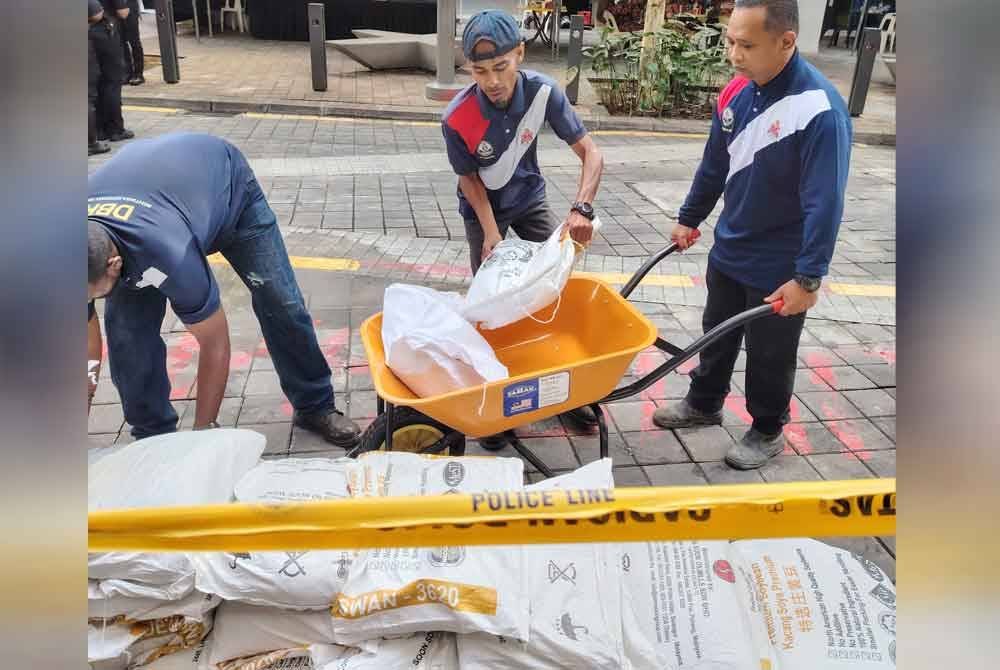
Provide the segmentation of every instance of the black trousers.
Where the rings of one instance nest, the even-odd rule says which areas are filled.
[[[123,51],[125,62],[125,81],[130,80],[142,74],[144,67],[144,55],[140,37],[140,14],[137,2],[129,2],[128,6],[130,10],[128,17],[121,22],[122,28]]]
[[[89,40],[93,45],[100,71],[97,88],[96,116],[98,135],[108,136],[125,130],[122,115],[121,89],[125,76],[122,41],[120,34],[120,23],[117,19],[112,20],[106,19],[89,27]]]
[[[88,38],[88,142],[91,146],[96,142],[98,133],[97,128],[97,112],[98,88],[100,77],[100,68],[93,40]]]
[[[771,315],[754,320],[744,327],[733,331],[702,351],[699,364],[690,374],[691,382],[686,400],[695,408],[707,412],[715,412],[721,409],[730,390],[730,382],[742,340],[746,340],[747,360],[745,383],[748,413],[753,417],[753,427],[764,434],[775,435],[789,419],[789,405],[794,388],[798,345],[805,320],[805,313],[788,317]],[[706,276],[708,295],[703,316],[703,331],[707,332],[727,319],[749,308],[760,306],[769,292],[746,286],[717,270],[710,261]]]

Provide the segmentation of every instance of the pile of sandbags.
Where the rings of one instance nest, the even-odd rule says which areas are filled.
[[[221,598],[196,589],[195,568],[183,553],[106,552],[88,555],[88,660],[102,670],[111,670],[148,664],[164,656],[196,646],[211,630],[213,613]],[[257,463],[265,447],[265,437],[249,430],[221,429],[212,431],[177,433],[148,438],[117,449],[105,450],[88,465],[88,509],[92,511],[128,508],[227,503],[232,499],[235,484]]]
[[[729,541],[442,547],[365,550],[92,556],[91,619],[103,628],[91,627],[91,658],[130,667],[148,663],[149,670],[351,670],[414,668],[418,670],[499,669],[603,669],[823,670],[892,668],[895,661],[895,587],[877,566],[846,551],[811,540]],[[520,459],[434,456],[373,451],[356,460],[309,458],[218,465],[228,476],[208,498],[235,497],[239,502],[276,502],[519,490],[614,488],[609,458],[526,487]],[[162,468],[158,487],[191,488],[169,480],[182,471]],[[142,458],[130,461],[141,479],[150,475]],[[98,471],[95,481],[100,485],[108,473]]]

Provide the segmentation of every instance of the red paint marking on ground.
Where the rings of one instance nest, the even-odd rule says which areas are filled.
[[[641,411],[641,420],[640,429],[644,431],[661,430],[652,420],[654,414],[657,408],[654,402],[644,400]]]
[[[254,357],[259,358],[268,358],[270,355],[265,342],[262,340],[257,346],[254,353]]]
[[[693,284],[698,287],[702,287],[706,285],[705,280],[703,276],[696,276],[692,275],[690,278]]]
[[[790,418],[792,422],[798,422],[802,418],[802,414],[800,406],[797,400],[793,397],[789,405]]]
[[[854,456],[856,456],[859,460],[864,461],[869,461],[872,456],[872,452],[862,450],[862,451],[853,452]]]
[[[249,369],[252,363],[252,357],[249,352],[243,351],[238,351],[234,352],[231,352],[230,369],[232,371],[244,371]]]
[[[861,437],[843,423],[832,423],[827,426],[835,436],[843,443],[844,443],[851,452],[856,452],[864,450],[865,446]]]
[[[833,364],[833,360],[827,355],[821,352],[811,351],[806,353],[805,359],[807,364],[810,368],[827,367],[831,366]]]
[[[693,370],[698,365],[697,356],[679,365],[676,371],[681,374],[687,374]]]
[[[784,427],[784,433],[787,440],[800,455],[807,455],[813,453],[813,448],[809,439],[805,424],[789,424]]]
[[[320,347],[329,364],[335,367],[343,366],[347,361],[345,354],[347,346],[350,341],[350,329],[346,327],[324,332],[320,340]]]
[[[810,377],[813,382],[819,381],[823,382],[836,389],[837,383],[837,376],[833,367],[815,367],[810,372]]]
[[[288,417],[293,417],[294,410],[290,403],[286,400],[281,403],[280,408],[283,414]]]
[[[896,352],[894,346],[886,346],[877,346],[871,351],[890,365],[895,365],[896,361]]]
[[[726,399],[723,406],[734,414],[746,425],[751,425],[753,420],[746,407],[746,399],[742,397],[738,397],[729,395]]]

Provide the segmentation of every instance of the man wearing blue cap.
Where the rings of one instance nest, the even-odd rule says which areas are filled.
[[[545,122],[573,149],[583,163],[577,195],[563,222],[572,238],[583,245],[591,240],[594,201],[603,168],[603,157],[563,93],[552,79],[535,71],[517,69],[524,59],[525,45],[519,28],[511,16],[499,10],[487,10],[472,16],[463,32],[463,48],[474,83],[458,93],[444,112],[442,123],[449,161],[459,177],[458,192],[460,212],[464,217],[473,273],[512,227],[523,240],[545,241],[560,223],[546,203],[545,183],[537,164],[537,136]]]

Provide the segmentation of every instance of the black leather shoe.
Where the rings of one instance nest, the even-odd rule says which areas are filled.
[[[708,413],[697,410],[684,399],[668,406],[657,409],[654,413],[652,419],[657,426],[665,429],[682,428],[712,425],[721,425],[723,420],[723,412]]]
[[[578,425],[586,427],[596,426],[598,422],[597,418],[592,409],[588,406],[584,406],[561,414],[562,417]]]
[[[131,139],[135,137],[135,135],[133,131],[126,129],[122,130],[122,131],[111,134],[108,139],[113,142],[117,142]]]
[[[106,142],[102,141],[96,141],[93,143],[88,145],[88,154],[89,156],[106,153],[111,151],[111,147]]]
[[[303,414],[296,411],[293,417],[294,424],[306,430],[316,433],[329,443],[346,449],[354,446],[359,442],[360,429],[356,423],[344,416],[342,412],[331,407],[327,410],[309,414]]]
[[[133,86],[142,85],[145,81],[144,76],[140,74],[137,76],[130,79],[128,83]]]

